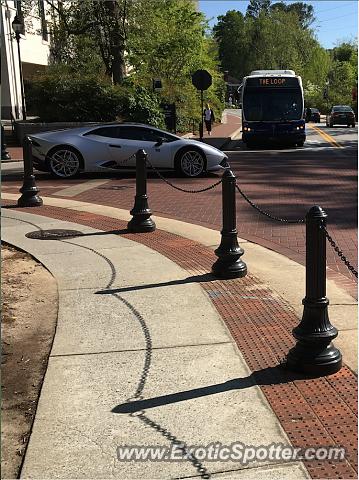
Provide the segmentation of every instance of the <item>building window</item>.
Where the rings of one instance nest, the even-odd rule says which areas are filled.
[[[47,24],[45,16],[44,0],[39,0],[38,3],[39,7],[39,11],[41,23],[42,38],[44,41],[48,41],[48,37]]]
[[[22,10],[21,0],[14,0],[14,5],[16,9],[16,13],[20,20],[22,20],[23,27],[20,33],[23,35],[25,35],[25,29],[24,18]]]

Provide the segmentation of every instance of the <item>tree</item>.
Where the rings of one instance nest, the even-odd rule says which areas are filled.
[[[343,42],[335,47],[331,52],[332,58],[330,69],[328,73],[329,87],[329,96],[331,104],[344,104],[351,105],[356,108],[357,104],[356,100],[352,98],[352,90],[357,86],[358,70],[358,48],[356,42]]]
[[[229,11],[223,16],[218,16],[218,23],[214,26],[213,31],[214,37],[218,44],[219,57],[221,61],[223,70],[228,70],[235,78],[242,78],[247,72],[247,58],[250,54],[250,48],[249,39],[246,33],[246,28],[245,19],[241,12],[233,10]]]
[[[261,13],[269,13],[270,10],[271,0],[250,0],[249,4],[247,8],[246,15],[250,17],[257,18],[260,14]]]
[[[307,28],[313,23],[315,19],[314,14],[314,10],[313,6],[302,2],[298,2],[289,4],[285,4],[284,2],[278,2],[270,6],[272,11],[280,11],[288,13],[292,12],[296,14],[300,23],[303,28]]]
[[[114,84],[122,83],[125,73],[125,64],[127,29],[131,19],[130,10],[133,3],[141,0],[70,0],[46,0],[47,9],[52,12],[52,24],[50,28],[52,32],[52,50],[54,61],[59,63],[68,62],[76,53],[76,47],[80,44],[75,39],[80,37],[92,40],[95,53],[99,52],[105,67],[106,74],[112,78]],[[37,0],[25,0],[24,7],[27,12],[33,12]]]

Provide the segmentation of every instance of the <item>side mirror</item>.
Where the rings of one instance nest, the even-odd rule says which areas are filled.
[[[155,142],[155,147],[159,147],[160,146],[164,143],[165,139],[162,137],[158,137],[157,140],[156,144]]]

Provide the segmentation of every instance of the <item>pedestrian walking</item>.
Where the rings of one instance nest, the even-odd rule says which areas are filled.
[[[211,135],[212,124],[215,120],[214,113],[209,104],[207,103],[203,113],[205,123],[208,134],[209,135]]]
[[[229,107],[232,107],[233,105],[233,99],[232,95],[230,95],[228,101]]]

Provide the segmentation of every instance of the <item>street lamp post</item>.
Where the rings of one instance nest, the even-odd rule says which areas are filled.
[[[20,80],[21,86],[22,111],[22,116],[23,120],[26,120],[26,110],[25,103],[24,86],[23,79],[22,66],[20,50],[20,35],[23,30],[23,23],[22,19],[19,18],[16,14],[15,17],[12,23],[12,27],[15,34],[15,38],[17,42],[18,53],[19,65]]]

